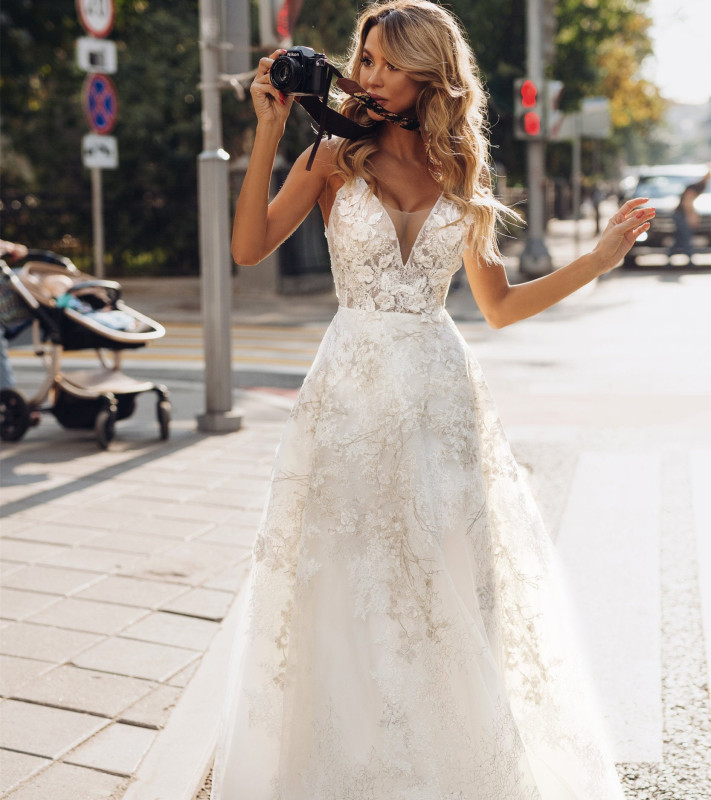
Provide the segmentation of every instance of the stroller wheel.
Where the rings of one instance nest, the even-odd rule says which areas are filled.
[[[30,425],[30,411],[27,403],[20,393],[12,389],[5,389],[0,392],[0,438],[4,441],[17,441],[22,438]]]
[[[160,400],[157,405],[157,417],[160,429],[160,438],[165,441],[169,438],[170,430],[170,424],[172,407],[170,402],[167,400]]]
[[[109,408],[104,408],[97,415],[94,428],[97,439],[99,444],[102,449],[107,449],[114,437],[116,418],[116,410]]]

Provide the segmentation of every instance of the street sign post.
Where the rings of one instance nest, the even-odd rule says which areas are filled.
[[[117,69],[117,49],[114,41],[89,37],[80,37],[76,42],[77,66],[86,72],[108,74],[114,74]]]
[[[91,36],[98,38],[103,38],[107,36],[113,28],[115,11],[113,0],[76,0],[76,7],[80,22],[85,31]]]
[[[77,62],[79,67],[89,73],[85,79],[82,93],[85,115],[93,133],[82,138],[82,161],[91,171],[94,266],[94,272],[99,279],[104,278],[104,241],[102,184],[101,169],[118,167],[118,150],[115,138],[108,136],[116,124],[118,112],[118,98],[114,84],[106,75],[115,73],[117,68],[116,46],[114,42],[102,41],[112,31],[115,14],[114,0],[75,0],[79,20],[88,36],[77,39]]]

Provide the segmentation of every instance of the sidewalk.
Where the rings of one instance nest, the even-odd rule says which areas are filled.
[[[170,443],[158,442],[154,420],[127,421],[109,451],[99,451],[90,433],[69,436],[49,420],[18,444],[3,446],[2,589],[0,680],[2,726],[0,742],[0,795],[19,800],[103,800],[107,798],[190,798],[204,776],[221,692],[213,672],[222,669],[230,636],[226,620],[236,590],[245,574],[274,452],[289,401],[284,402],[276,420],[252,407],[244,431],[214,438],[194,432],[191,416],[177,420]],[[151,757],[160,767],[150,776]]]
[[[215,438],[194,432],[194,418],[203,399],[198,382],[193,387],[169,385],[178,410],[170,443],[157,442],[157,427],[150,407],[118,426],[119,436],[108,451],[98,451],[92,433],[65,433],[49,419],[20,443],[3,445],[0,645],[0,797],[20,800],[192,800],[209,770],[233,625],[232,600],[245,577],[274,452],[293,394],[242,392],[238,397],[249,409],[244,430]],[[200,321],[199,283],[197,278],[122,280],[126,301],[161,321]],[[235,297],[233,321],[247,324],[296,326],[330,319],[337,306],[334,295],[307,297]],[[455,319],[477,323],[480,317],[466,283],[452,295],[448,306]],[[573,257],[569,223],[555,223],[548,240],[557,266]]]

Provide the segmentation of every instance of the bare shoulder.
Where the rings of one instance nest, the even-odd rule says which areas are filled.
[[[341,141],[340,137],[323,138],[319,144],[311,169],[318,178],[322,180],[328,180],[336,168],[336,157],[338,145]],[[295,163],[299,168],[305,170],[314,146],[312,143],[300,154]]]

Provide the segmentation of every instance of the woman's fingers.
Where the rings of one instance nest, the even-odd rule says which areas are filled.
[[[652,220],[657,212],[654,208],[648,207],[633,212],[625,219],[621,220],[619,224],[623,227],[624,230],[633,230]]]
[[[250,87],[250,91],[258,119],[268,121],[285,121],[294,98],[288,98],[271,84],[269,72],[275,59],[287,51],[283,49],[278,49],[269,56],[261,58],[258,65],[256,76]]]
[[[625,203],[610,219],[608,228],[613,228],[621,225],[624,232],[631,230],[652,219],[657,211],[652,207],[639,208],[648,201],[648,198],[633,198]]]
[[[268,73],[274,60],[288,51],[282,49],[278,49],[269,56],[267,57],[263,57],[259,60],[257,72],[257,77],[260,77],[265,74]]]
[[[644,205],[649,199],[645,197],[637,197],[629,200],[620,208],[617,214],[625,217],[632,211],[640,206]]]
[[[258,65],[257,74],[256,78],[258,79],[268,73],[274,60],[274,59],[266,57],[262,57],[259,61]]]

